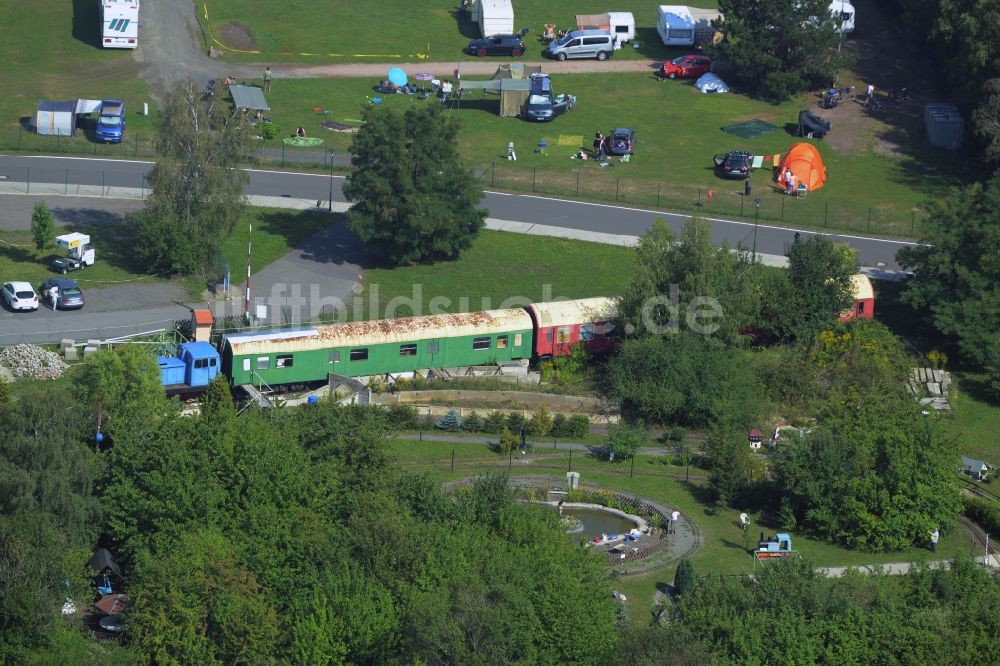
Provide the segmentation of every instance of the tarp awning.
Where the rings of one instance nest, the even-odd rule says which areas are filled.
[[[78,115],[84,115],[94,113],[100,111],[102,106],[102,100],[78,99],[76,102],[75,113]]]
[[[581,29],[602,29],[607,30],[610,26],[610,16],[605,12],[604,14],[580,15],[576,15],[576,20],[577,26]]]
[[[525,65],[517,62],[513,64],[504,64],[499,66],[491,79],[524,79],[535,73],[541,73],[542,69],[541,65]]]
[[[724,126],[721,129],[726,132],[744,138],[750,138],[766,134],[780,129],[779,127],[758,119],[755,119],[741,123]]]
[[[271,110],[264,97],[262,89],[254,86],[231,85],[229,88],[235,107],[241,109],[268,111]]]
[[[113,573],[119,577],[123,577],[122,571],[109,551],[104,548],[97,548],[87,565],[93,570],[99,573],[109,568]]]

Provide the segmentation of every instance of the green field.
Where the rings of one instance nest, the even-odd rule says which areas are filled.
[[[6,28],[0,48],[0,59],[4,64],[4,94],[0,99],[0,150],[20,149],[29,151],[90,153],[100,156],[127,156],[148,151],[146,145],[151,133],[154,118],[141,115],[143,101],[149,103],[152,114],[153,108],[149,87],[138,76],[139,68],[135,53],[122,50],[105,50],[99,47],[99,6],[97,0],[40,0],[32,3],[5,3],[3,21]],[[128,114],[125,141],[119,145],[98,144],[87,138],[92,128],[79,129],[73,137],[56,137],[38,136],[28,131],[27,119],[34,115],[39,99],[64,100],[77,98],[94,99],[118,98],[125,101]]]
[[[395,311],[395,316],[407,316],[418,311],[427,314],[433,309],[440,312],[455,312],[517,306],[553,299],[619,295],[630,275],[634,259],[633,249],[595,243],[484,230],[471,248],[456,261],[389,269],[377,268],[364,271],[363,291],[364,318],[380,318],[386,316],[386,308],[394,298],[405,299]]]
[[[478,24],[459,20],[459,0],[429,0],[415,4],[404,0],[328,0],[322,3],[292,0],[277,4],[252,3],[248,0],[201,0],[196,2],[197,13],[212,45],[222,49],[225,57],[235,61],[260,61],[321,63],[435,60],[449,61],[468,58],[461,52],[471,38],[480,37]],[[555,23],[558,29],[576,29],[575,15],[615,11],[632,12],[636,21],[638,50],[627,46],[615,53],[615,58],[663,58],[667,53],[656,33],[656,5],[633,0],[622,0],[611,7],[597,0],[553,0],[543,3],[513,0],[515,31],[527,26],[529,32],[524,39],[527,59],[540,60],[544,44],[541,38],[546,23]],[[716,6],[708,0],[696,0],[691,6]],[[350,16],[363,17],[352,21]]]
[[[248,208],[222,249],[223,259],[233,267],[246,266],[246,242],[249,225],[253,224],[254,243],[253,270],[258,271],[293,249],[299,242],[325,228],[332,222],[328,213],[261,208]],[[135,280],[164,281],[161,277],[149,276],[135,260],[132,251],[134,240],[126,228],[118,227],[75,225],[70,228],[57,228],[57,234],[72,231],[90,233],[97,252],[97,261],[93,266],[69,274],[83,289],[98,288],[109,283]],[[36,285],[53,274],[48,268],[49,262],[60,254],[56,249],[37,250],[32,243],[29,231],[0,231],[0,276],[4,280],[24,280]],[[181,281],[190,297],[199,299],[206,285],[203,280],[191,277]]]
[[[796,121],[798,110],[812,103],[808,95],[777,106],[738,95],[701,95],[688,82],[657,82],[650,73],[618,73],[614,74],[560,75],[553,78],[555,88],[578,96],[577,108],[548,124],[537,124],[498,116],[498,98],[479,91],[469,92],[459,107],[447,112],[461,121],[460,149],[471,168],[481,175],[484,186],[612,201],[623,204],[700,211],[707,216],[753,216],[753,202],[744,200],[742,182],[719,179],[712,170],[712,155],[738,147],[760,154],[784,153],[796,140],[783,129],[745,141],[722,131],[721,126],[757,118],[781,127]],[[760,219],[809,228],[832,228],[910,237],[922,203],[960,181],[964,169],[958,156],[931,149],[921,137],[908,139],[902,156],[881,155],[872,150],[877,134],[893,129],[889,124],[874,120],[862,126],[857,149],[840,153],[823,140],[816,143],[828,170],[827,185],[803,199],[787,197],[771,189],[770,169],[763,169],[752,175],[753,196],[761,198]],[[361,106],[373,95],[374,79],[279,80],[268,97],[273,120],[287,137],[299,125],[326,142],[321,150],[310,151],[314,159],[323,162],[323,149],[345,154],[351,142],[350,134],[331,132],[319,126],[326,119],[358,126]],[[594,162],[571,159],[583,143],[588,150],[595,131],[627,126],[637,131],[637,151],[629,164],[612,161],[607,169]],[[383,104],[399,110],[436,101],[404,95],[385,96]],[[506,161],[507,142],[513,141],[519,157],[515,163]],[[913,177],[926,164],[935,164],[936,172]],[[285,150],[287,160],[304,151]],[[330,111],[328,115],[316,114],[314,107]],[[560,136],[571,143],[559,145]],[[283,145],[272,140],[271,149]]]

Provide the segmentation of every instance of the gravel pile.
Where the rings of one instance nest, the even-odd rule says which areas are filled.
[[[15,377],[23,377],[37,379],[55,379],[61,377],[67,366],[58,355],[35,345],[21,344],[0,349],[0,364],[10,369]]]

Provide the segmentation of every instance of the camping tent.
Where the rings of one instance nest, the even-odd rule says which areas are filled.
[[[122,571],[109,551],[103,547],[99,547],[95,551],[92,557],[88,562],[88,566],[94,571],[101,573],[108,569],[120,578],[123,577]]]
[[[825,184],[827,174],[825,166],[819,153],[815,146],[807,143],[795,143],[782,160],[778,173],[780,175],[789,169],[797,177],[800,184],[804,184],[809,192],[819,189]]]
[[[531,87],[530,79],[504,78],[497,78],[486,81],[478,81],[462,80],[462,90],[480,90],[496,92],[500,94],[500,117],[516,117],[520,114],[529,96]]]
[[[235,85],[230,85],[229,89],[234,105],[237,109],[269,111],[270,109],[264,97],[262,89],[255,86]]]
[[[830,121],[815,114],[807,110],[804,110],[799,113],[798,124],[798,136],[814,138],[821,138],[831,129],[832,125]]]
[[[721,79],[716,75],[712,73],[706,73],[697,79],[694,86],[703,93],[726,93],[730,91],[729,86]]]
[[[541,65],[528,66],[518,63],[513,64],[505,64],[499,65],[496,71],[490,79],[525,79],[536,73],[541,73],[542,69]]]
[[[514,13],[510,0],[475,0],[473,7],[473,12],[478,15],[478,23],[483,37],[500,34],[510,34],[514,32]]]
[[[43,135],[54,135],[65,136],[72,135],[75,130],[76,116],[75,116],[77,101],[73,100],[54,101],[42,100],[38,102],[38,107],[34,120],[34,125],[38,134]]]

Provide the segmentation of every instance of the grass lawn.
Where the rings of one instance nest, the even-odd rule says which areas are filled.
[[[476,90],[469,93],[459,107],[447,112],[461,120],[460,149],[470,166],[482,175],[483,186],[614,201],[624,204],[700,211],[707,216],[752,216],[753,202],[743,200],[743,181],[722,180],[713,173],[712,156],[738,147],[765,155],[785,152],[797,140],[783,129],[745,141],[720,130],[720,126],[757,118],[782,128],[796,121],[798,111],[816,102],[807,96],[775,106],[740,95],[702,95],[688,82],[657,82],[650,73],[559,75],[553,81],[556,89],[577,95],[577,108],[549,124],[538,124],[498,116],[498,98]],[[761,198],[760,219],[809,228],[831,228],[910,236],[922,202],[958,183],[965,172],[959,156],[930,149],[922,137],[904,135],[901,155],[877,154],[872,147],[878,134],[893,130],[894,118],[861,122],[862,134],[855,149],[837,152],[826,141],[815,142],[828,169],[827,185],[803,199],[789,198],[770,189],[770,169],[762,169],[753,175],[754,197]],[[323,130],[318,124],[327,119],[358,125],[361,107],[372,94],[373,79],[280,80],[269,95],[273,118],[286,137],[299,125],[326,142],[322,148],[347,152],[352,136]],[[628,165],[614,161],[604,170],[594,162],[569,159],[582,145],[589,149],[594,132],[627,125],[637,131],[637,151]],[[436,101],[401,95],[386,96],[383,104],[399,110]],[[513,141],[519,157],[515,163],[506,161],[507,142]],[[936,173],[923,174],[924,164],[935,164]],[[316,106],[332,111],[328,116],[314,113]],[[549,145],[543,150],[537,148],[543,138]],[[319,162],[323,152],[314,151]]]
[[[222,249],[224,259],[237,274],[246,261],[246,241],[249,224],[253,224],[253,270],[258,271],[293,249],[296,244],[334,222],[328,214],[309,211],[261,208],[249,208]],[[68,276],[76,280],[83,289],[97,288],[108,283],[145,278],[152,281],[163,281],[164,278],[148,276],[136,262],[132,253],[133,240],[126,229],[121,227],[75,225],[70,228],[57,228],[57,235],[72,230],[91,234],[97,253],[97,262],[84,270],[71,272]],[[53,248],[39,251],[33,246],[29,230],[19,231],[0,231],[0,275],[7,279],[26,280],[37,286],[45,278],[54,275],[48,268],[49,262],[62,253]],[[205,286],[203,280],[191,277],[180,279],[191,298],[199,298]]]
[[[377,268],[366,270],[364,276],[364,316],[371,318],[394,316],[388,310],[395,309],[395,316],[408,316],[416,313],[475,311],[483,309],[510,307],[554,299],[617,295],[621,292],[632,271],[634,251],[629,248],[566,239],[542,238],[505,232],[483,231],[472,247],[456,261],[389,269]],[[393,300],[400,304],[394,308]]]
[[[141,115],[143,101],[152,104],[148,86],[138,76],[139,67],[134,52],[100,48],[99,4],[94,0],[39,0],[31,3],[4,2],[4,23],[8,28],[0,45],[0,59],[4,64],[4,94],[0,99],[0,150],[14,149],[87,153],[103,156],[127,156],[149,152],[147,141],[151,133],[154,118]],[[39,99],[62,100],[77,98],[96,99],[117,98],[125,101],[128,117],[124,143],[119,145],[97,144],[86,137],[93,132],[93,124],[71,137],[38,136],[27,130],[27,118],[33,116]]]
[[[946,417],[946,428],[955,436],[959,453],[982,460],[994,466],[1000,466],[1000,440],[997,433],[1000,432],[1000,407],[989,402],[985,394],[985,374],[962,372],[952,374],[957,384],[957,391],[951,402],[953,413],[951,417]]]
[[[718,512],[708,504],[707,486],[699,480],[684,481],[678,468],[646,463],[644,456],[637,457],[634,477],[629,477],[629,463],[610,463],[574,452],[572,463],[573,470],[581,472],[581,482],[631,492],[677,507],[697,524],[704,542],[691,559],[699,576],[711,573],[753,573],[754,562],[747,552],[743,533],[738,523],[738,511],[728,509]],[[425,472],[442,481],[466,477],[507,468],[507,458],[484,447],[460,446],[449,443],[394,441],[391,446],[402,466],[417,472]],[[869,564],[933,559],[931,554],[925,547],[892,553],[861,553],[804,537],[793,532],[793,545],[802,556],[807,557],[817,566],[861,566]],[[645,624],[649,617],[649,607],[658,584],[673,583],[674,566],[636,576],[620,578],[612,584],[627,595],[634,622]],[[511,474],[551,475],[556,486],[564,479],[569,457],[567,451],[555,452],[538,448],[528,464],[516,463]],[[970,544],[966,536],[956,530],[944,534],[934,558],[944,558],[968,551]],[[752,541],[762,532],[774,533],[774,529],[762,527],[753,521],[745,537]],[[453,449],[455,453],[455,472],[449,471]]]
[[[435,60],[451,61],[471,58],[461,53],[469,40],[480,36],[478,24],[459,20],[459,0],[427,0],[418,4],[401,0],[329,0],[319,3],[302,0],[287,0],[281,4],[255,3],[245,0],[202,0],[196,3],[198,17],[214,45],[223,48],[224,58],[236,61],[255,61],[324,63]],[[635,18],[637,49],[626,46],[615,53],[615,58],[664,58],[668,53],[655,31],[657,15],[655,5],[635,0],[621,0],[612,7],[598,0],[550,0],[542,4],[525,0],[513,0],[515,32],[526,26],[530,32],[524,37],[527,59],[538,60],[544,47],[541,37],[546,23],[555,23],[559,29],[576,29],[575,15],[615,11],[632,12]],[[691,6],[715,7],[709,0],[695,0]],[[351,16],[362,16],[363,20],[346,20]]]

